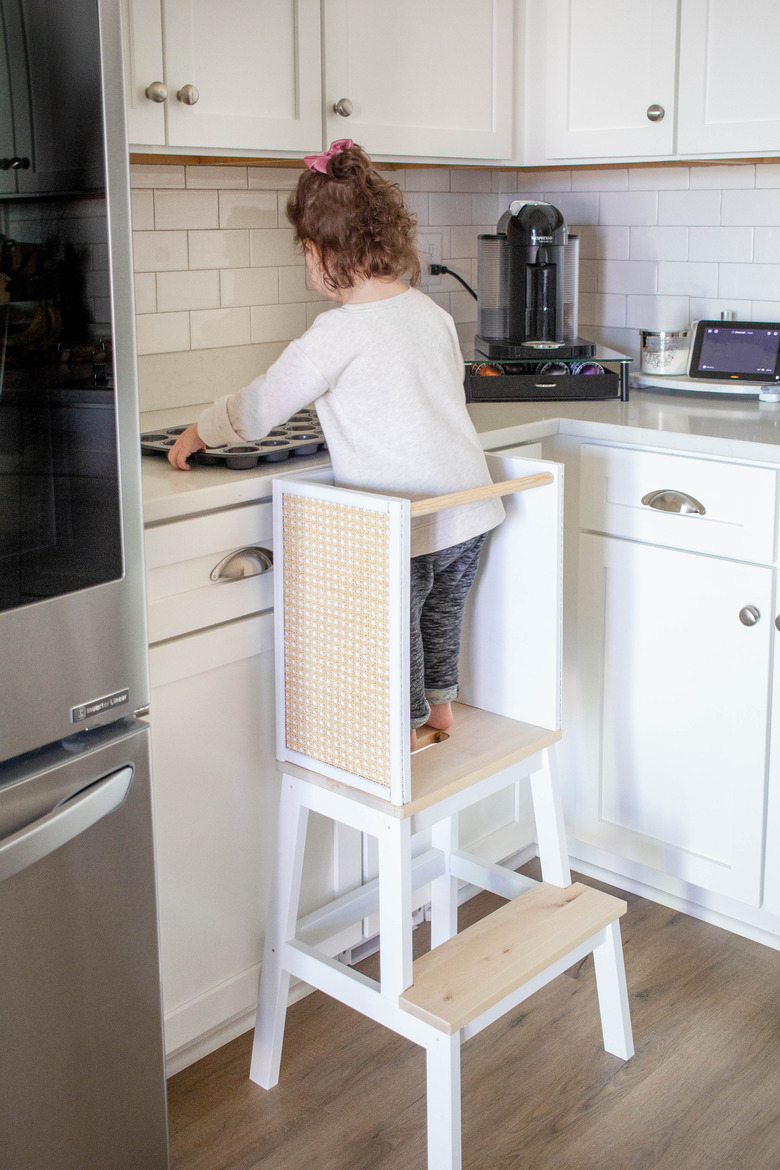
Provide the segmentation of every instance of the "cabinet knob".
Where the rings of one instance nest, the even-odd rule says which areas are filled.
[[[195,105],[199,99],[199,91],[193,84],[187,84],[177,91],[177,100],[186,105],[191,106]]]
[[[647,118],[652,122],[659,122],[665,117],[665,108],[658,104],[651,104],[646,111]]]
[[[743,625],[750,627],[755,625],[760,619],[760,612],[756,606],[749,605],[742,608],[739,613],[739,619]]]
[[[642,505],[648,506],[654,509],[679,514],[697,514],[702,515],[706,514],[706,509],[703,504],[689,494],[673,489],[660,489],[650,492],[643,496],[641,500]]]
[[[145,91],[145,96],[151,101],[158,103],[164,102],[168,96],[168,90],[165,84],[160,81],[155,81],[148,86]]]
[[[262,574],[273,568],[273,554],[271,550],[256,546],[249,546],[235,551],[227,555],[215,566],[210,575],[210,579],[215,582],[223,582],[237,580]]]
[[[343,98],[335,102],[332,108],[333,112],[345,118],[350,116],[353,112],[353,103],[347,98]]]

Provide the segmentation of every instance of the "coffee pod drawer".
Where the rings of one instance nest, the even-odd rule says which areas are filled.
[[[266,501],[151,526],[145,530],[149,640],[152,644],[273,607],[272,538],[272,504]]]
[[[776,471],[770,468],[678,455],[585,443],[581,450],[580,491],[580,525],[583,529],[690,551],[768,564],[775,560],[776,496]]]

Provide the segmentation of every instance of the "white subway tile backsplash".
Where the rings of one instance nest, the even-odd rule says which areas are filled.
[[[629,295],[626,299],[626,325],[637,329],[676,330],[688,328],[689,320],[689,298],[685,296],[663,295],[650,296],[646,295]]]
[[[658,293],[663,294],[680,294],[688,296],[709,297],[718,295],[718,265],[713,263],[669,262],[661,262],[658,266]]]
[[[629,256],[629,228],[625,226],[612,227],[608,226],[601,226],[597,227],[585,225],[578,228],[578,233],[580,240],[580,258],[627,260]]]
[[[471,196],[466,194],[435,192],[429,195],[429,221],[431,226],[446,225],[463,225],[472,223],[471,206]]]
[[[302,254],[296,250],[292,228],[286,228],[254,230],[249,232],[250,245],[251,265],[255,267],[276,266],[287,266],[304,263]]]
[[[306,304],[285,304],[281,305],[255,306],[251,307],[251,338],[254,343],[279,340],[288,341],[300,336],[307,327]]]
[[[755,187],[756,169],[755,165],[725,165],[721,166],[704,166],[691,168],[690,177],[690,189],[715,189],[719,190],[743,188],[751,188]]]
[[[196,269],[229,268],[247,267],[250,262],[250,249],[249,240],[250,234],[248,230],[222,230],[188,232],[189,241],[190,268]]]
[[[155,226],[154,217],[154,192],[150,189],[131,190],[131,217],[134,230],[154,230]]]
[[[629,255],[631,260],[660,261],[682,261],[688,258],[689,241],[687,228],[676,226],[639,226],[630,228],[630,236]]]
[[[160,188],[164,187],[185,188],[185,167],[180,165],[152,164],[132,164],[130,168],[130,187],[135,188]]]
[[[550,201],[561,211],[567,224],[573,230],[585,225],[597,225],[599,221],[599,194],[594,192],[562,192],[551,196]]]
[[[278,220],[277,197],[276,192],[261,191],[219,191],[219,227],[223,229],[238,228],[276,228]]]
[[[722,193],[722,224],[735,224],[771,226],[780,223],[780,189],[753,189],[751,190],[727,190]]]
[[[720,265],[720,272],[718,293],[720,297],[733,297],[754,300],[776,300],[780,286],[780,264],[731,264],[725,263]]]
[[[484,193],[492,193],[492,171],[483,169],[469,168],[467,169],[453,169],[450,173],[450,191],[455,192]]]
[[[571,188],[572,192],[581,191],[597,192],[606,191],[618,191],[627,190],[629,185],[629,172],[624,169],[596,169],[583,168],[571,172]]]
[[[689,238],[689,260],[694,261],[750,261],[753,257],[753,241],[754,229],[747,227],[717,227],[695,226],[690,229]]]
[[[673,166],[636,167],[628,171],[628,188],[635,191],[644,190],[658,191],[665,190],[678,190],[687,189],[690,184],[690,171],[688,167]]]
[[[475,224],[490,223],[496,225],[501,213],[499,209],[499,194],[472,195],[471,199],[471,215],[470,222]]]
[[[209,190],[230,188],[239,189],[247,189],[247,166],[197,165],[188,165],[185,169],[185,179],[187,188],[200,188]]]
[[[240,307],[238,308],[224,308],[195,311],[190,314],[192,342],[191,349],[208,349],[249,344],[251,339],[250,307]]]
[[[148,314],[157,312],[156,287],[157,274],[153,272],[143,272],[134,274],[135,310],[137,314]]]
[[[281,270],[274,267],[229,269],[220,270],[220,303],[222,307],[238,307],[259,304],[277,303],[279,299],[279,272],[284,271],[303,272],[303,268],[299,266],[290,270]]]
[[[654,191],[638,191],[634,192],[605,192],[600,195],[599,216],[599,223],[603,225],[624,225],[629,226],[654,224],[658,222],[658,194]]]
[[[598,272],[598,292],[631,293],[654,293],[657,287],[657,264],[648,261],[616,260],[599,261]]]
[[[188,248],[187,233],[183,231],[134,231],[133,236],[133,254],[134,270],[138,272],[148,271],[155,272],[170,270],[180,270],[188,268]]]
[[[212,229],[219,227],[217,192],[211,191],[184,190],[180,191],[157,190],[154,195],[155,228],[159,230]]]
[[[157,274],[157,308],[159,312],[170,312],[183,310],[212,308],[220,305],[219,288],[219,273],[214,270],[179,272],[161,272]]]
[[[185,312],[141,314],[136,317],[137,347],[139,355],[177,351],[190,349],[189,313]]]
[[[248,186],[250,190],[261,189],[279,191],[285,191],[285,199],[290,191],[296,187],[303,167],[276,167],[254,166],[248,168]]]
[[[727,309],[743,320],[780,317],[780,163],[695,166],[589,167],[548,171],[472,168],[413,168],[385,173],[404,190],[405,202],[422,228],[441,235],[443,261],[476,288],[478,234],[494,232],[500,216],[515,198],[546,199],[562,210],[570,230],[580,235],[580,324],[590,338],[620,351],[637,355],[640,328],[683,328],[695,317],[717,318]],[[286,218],[286,202],[302,171],[299,166],[135,164],[131,169],[134,262],[141,398],[145,408],[204,402],[213,392],[215,378],[229,391],[261,371],[330,304],[307,286],[305,269]],[[97,320],[105,311],[106,250],[88,215],[74,218],[72,235],[88,270],[90,311]],[[470,342],[476,317],[476,301],[451,277],[445,277],[430,295],[456,318],[464,343]]]

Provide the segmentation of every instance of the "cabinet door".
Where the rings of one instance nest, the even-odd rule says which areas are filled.
[[[528,80],[526,95],[528,144],[532,163],[553,159],[624,158],[672,155],[674,148],[674,119],[677,0],[579,0],[530,0],[526,41]],[[538,119],[544,122],[543,150],[539,151]],[[658,121],[651,120],[652,107],[659,107],[664,112]],[[544,93],[544,114],[540,111],[539,92]]]
[[[170,94],[165,102],[168,145],[255,150],[319,150],[322,138],[320,9],[317,0],[176,0],[163,0],[165,79]],[[176,98],[186,85],[198,90],[197,104],[189,105]]]
[[[689,886],[722,894],[754,906],[759,904],[764,815],[772,605],[772,569],[608,538],[582,535],[580,549],[576,699],[579,766],[575,838],[610,854],[610,867],[663,889],[699,900]],[[761,616],[754,626],[743,625],[739,613],[747,606],[755,606]]]
[[[160,0],[122,0],[122,14],[125,51],[125,80],[128,138],[131,143],[165,145],[165,102],[155,101],[146,94],[147,88],[154,83],[164,83],[162,10]]]
[[[273,618],[265,613],[151,647],[153,780],[166,1045],[169,1054],[254,1010],[275,844],[279,787],[275,748]],[[334,834],[330,823],[313,816],[307,843],[307,883],[303,892],[304,912],[361,883],[360,834]],[[359,930],[344,946],[354,945],[361,937]]]
[[[780,139],[780,87],[777,71],[778,45],[780,41],[780,6],[773,0],[744,0],[736,6],[729,0],[685,0],[681,7],[680,74],[678,121],[678,149],[681,153],[760,152],[777,152]]]
[[[372,154],[462,158],[509,158],[511,153],[512,101],[512,0],[384,0],[324,0],[325,119],[327,140],[350,136]],[[332,107],[344,98],[352,104],[352,114],[342,118]]]

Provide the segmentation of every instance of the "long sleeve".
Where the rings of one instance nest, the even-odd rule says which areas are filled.
[[[272,428],[286,421],[298,410],[311,403],[329,389],[327,380],[303,350],[298,342],[293,341],[263,375],[258,376],[246,387],[234,394],[219,398],[199,416],[197,424],[201,439],[210,447],[259,439],[267,435]]]

